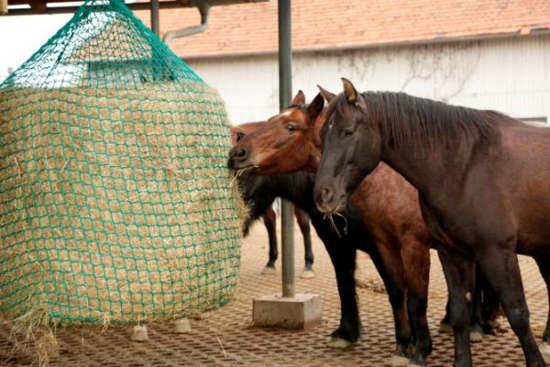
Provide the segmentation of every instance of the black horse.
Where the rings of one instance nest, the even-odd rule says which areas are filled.
[[[356,249],[361,250],[369,254],[382,278],[388,292],[391,304],[396,304],[405,296],[403,290],[397,288],[388,280],[372,236],[365,227],[359,214],[351,205],[345,210],[346,224],[338,217],[334,219],[335,225],[339,228],[338,232],[343,233],[346,226],[346,235],[340,237],[323,214],[316,207],[313,197],[313,189],[315,181],[315,175],[310,173],[302,172],[291,174],[266,176],[242,175],[241,183],[245,200],[250,207],[250,215],[245,225],[246,229],[254,220],[259,219],[277,196],[290,201],[308,213],[312,223],[317,233],[325,245],[335,270],[341,305],[341,317],[339,327],[332,333],[333,343],[337,346],[345,346],[356,342],[360,335],[361,324],[359,316],[356,295],[354,275],[355,271]]]

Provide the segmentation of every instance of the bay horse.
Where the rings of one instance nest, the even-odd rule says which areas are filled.
[[[251,220],[251,217],[247,218],[243,227],[243,237],[248,236],[250,228],[254,221],[261,217],[268,234],[269,251],[268,258],[268,262],[261,273],[265,274],[274,273],[276,260],[278,259],[278,247],[276,229],[276,214],[272,205],[266,207],[265,211]],[[304,258],[305,265],[300,277],[306,279],[312,278],[316,275],[313,270],[314,256],[312,248],[310,228],[310,219],[308,213],[295,206],[294,214],[302,234],[304,242]],[[243,137],[248,133],[262,125],[265,121],[257,121],[238,125],[231,128],[231,134],[232,144],[234,145]],[[239,177],[239,183],[245,193],[249,186],[244,177]]]
[[[530,328],[528,311],[516,253],[534,257],[550,292],[550,130],[531,126],[498,112],[454,106],[401,93],[385,92],[358,93],[351,82],[343,78],[343,91],[329,103],[325,124],[321,131],[323,149],[315,186],[315,200],[320,210],[326,213],[336,213],[343,209],[356,188],[383,162],[398,172],[418,190],[422,214],[440,257],[451,297],[451,320],[454,331],[455,344],[454,367],[472,366],[469,334],[474,278],[474,260],[480,266],[498,295],[510,324],[519,339],[528,367],[544,367],[543,352],[548,359],[550,348],[550,312],[540,351]]]
[[[432,347],[426,320],[426,311],[430,261],[429,254],[430,242],[419,208],[416,190],[397,173],[387,166],[381,165],[375,174],[366,179],[355,193],[353,202],[360,212],[365,223],[376,239],[378,247],[388,270],[404,296],[398,302],[390,297],[390,302],[401,306],[394,309],[397,344],[395,356],[410,357],[406,351],[411,343],[418,345],[412,362],[421,366]],[[323,97],[319,94],[310,105],[305,105],[305,96],[300,91],[293,100],[293,105],[268,120],[267,124],[262,126],[240,141],[230,152],[229,166],[239,169],[254,166],[258,167],[248,170],[257,174],[266,174],[292,172],[303,169],[315,172],[321,153],[319,130],[324,125]],[[482,332],[480,321],[482,312],[488,321],[494,319],[499,306],[488,290],[484,289],[484,302],[480,302],[481,288],[476,286],[476,305],[483,305],[483,309],[478,307],[472,318],[473,339],[481,340]],[[484,323],[483,327],[488,332],[493,332],[490,323]],[[447,313],[443,321],[448,322],[450,318],[447,305]],[[443,322],[440,331],[450,328]]]

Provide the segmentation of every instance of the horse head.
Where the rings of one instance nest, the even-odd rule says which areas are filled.
[[[349,80],[342,78],[343,82],[344,92],[332,99],[326,111],[326,121],[321,130],[321,135],[323,151],[317,174],[314,196],[318,207],[320,211],[330,213],[339,212],[345,209],[349,197],[367,174],[371,172],[380,162],[382,150],[382,140],[377,121],[369,117],[369,113],[364,97],[358,92]]]
[[[271,118],[257,129],[242,137],[231,150],[229,154],[228,166],[233,169],[253,169],[255,173],[261,174],[284,173],[289,173],[306,168],[318,149],[314,147],[315,124],[324,107],[324,99],[319,93],[309,105],[305,105],[305,96],[300,90],[292,101],[292,105]]]

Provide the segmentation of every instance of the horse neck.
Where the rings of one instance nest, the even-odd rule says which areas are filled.
[[[434,178],[433,174],[437,174],[442,166],[440,159],[429,156],[424,156],[416,154],[412,155],[402,154],[390,149],[384,149],[383,151],[381,160],[400,174],[416,188],[419,192],[423,192],[429,188],[429,182],[426,181]]]
[[[297,172],[292,174],[282,174],[266,176],[257,176],[253,175],[240,178],[240,184],[242,188],[244,198],[250,207],[250,222],[259,218],[268,208],[277,196],[290,201],[305,210],[310,214],[316,207],[313,198],[314,175],[303,172]]]
[[[312,194],[315,181],[315,176],[302,171],[291,174],[274,175],[269,178],[273,178],[273,189],[275,195],[287,200],[291,201],[303,209],[309,212],[309,209],[315,208],[315,205]]]
[[[434,198],[445,194],[443,189],[451,189],[461,183],[476,148],[476,143],[462,139],[458,139],[457,141],[447,146],[443,145],[435,145],[427,150],[420,147],[408,149],[396,149],[384,143],[381,160],[400,174],[416,188],[422,196]]]
[[[403,176],[422,193],[426,193],[433,189],[439,191],[443,187],[456,188],[463,178],[473,160],[478,158],[480,150],[498,149],[500,145],[500,126],[504,116],[492,111],[480,111],[458,106],[453,106],[400,93],[382,92],[367,92],[363,95],[371,121],[377,121],[383,144],[382,159]]]

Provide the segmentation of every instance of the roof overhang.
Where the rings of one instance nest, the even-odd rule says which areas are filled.
[[[7,1],[7,13],[3,15],[0,8],[0,15],[9,16],[40,14],[57,14],[74,13],[83,2],[81,1],[63,0],[0,0],[0,2]],[[247,3],[255,3],[266,2],[270,0],[159,0],[160,9],[169,9],[187,7],[196,7],[201,3],[206,3],[211,6],[228,5]],[[147,10],[151,9],[151,0],[143,1],[125,1],[126,5],[132,10]]]

